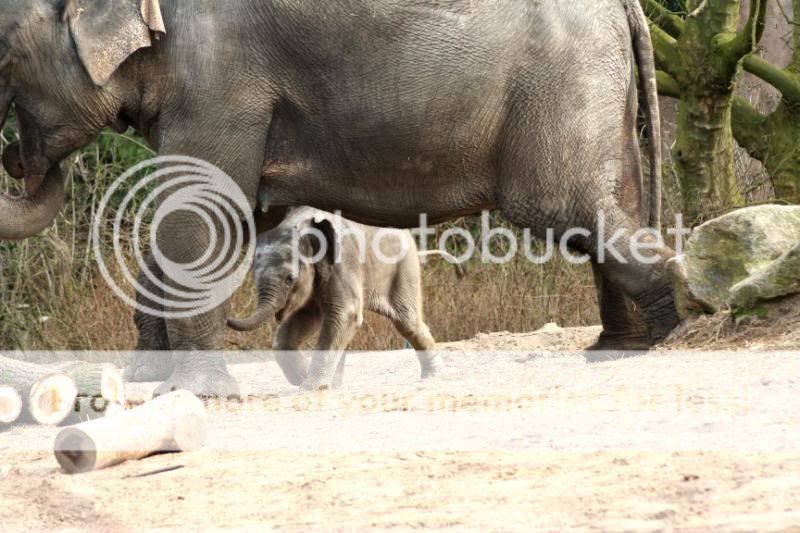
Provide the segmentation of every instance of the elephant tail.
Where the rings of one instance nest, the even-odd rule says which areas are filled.
[[[456,275],[459,279],[463,279],[468,274],[463,264],[459,262],[457,258],[445,251],[439,250],[432,250],[417,253],[420,258],[432,256],[438,256],[443,258],[454,266]]]
[[[660,115],[656,79],[656,72],[653,47],[646,17],[638,0],[623,0],[628,19],[633,41],[634,56],[639,74],[639,79],[641,95],[641,104],[646,116],[650,165],[649,200],[642,205],[647,205],[649,210],[648,219],[648,226],[661,231],[662,181],[662,149],[660,123]]]

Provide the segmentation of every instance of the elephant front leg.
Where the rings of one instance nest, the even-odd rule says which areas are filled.
[[[137,329],[138,339],[137,345],[125,368],[123,377],[126,382],[150,382],[163,381],[169,378],[174,370],[174,362],[171,354],[165,320],[161,314],[163,310],[161,299],[163,299],[163,291],[153,280],[163,280],[162,272],[150,253],[146,259],[137,280],[140,287],[157,298],[150,297],[137,290],[136,300],[138,307],[134,314],[134,321]]]
[[[195,273],[234,252],[225,249],[219,229],[207,224],[197,213],[180,210],[166,214],[157,227],[157,241],[160,255],[157,259],[162,266],[164,285],[164,309],[167,314],[165,321],[167,335],[175,364],[172,374],[155,392],[156,396],[180,389],[186,389],[202,397],[239,398],[238,385],[228,371],[223,357],[225,325],[228,307],[226,295],[232,291],[223,282],[197,284],[199,279],[193,277]]]
[[[233,220],[249,217],[256,205],[257,190],[265,156],[273,98],[258,98],[244,90],[241,81],[229,76],[223,82],[194,76],[191,81],[194,89],[161,116],[158,145],[160,154],[180,154],[198,159],[187,169],[185,160],[162,163],[160,170],[166,170],[161,183],[175,185],[160,192],[151,230],[155,232],[160,255],[156,258],[162,266],[165,297],[166,329],[170,347],[174,354],[175,367],[171,376],[156,390],[157,395],[176,389],[187,389],[201,396],[234,397],[239,395],[239,388],[227,369],[222,353],[229,297],[240,281],[228,267],[232,258],[238,258],[247,235],[237,235],[240,227]],[[187,301],[196,302],[201,294],[211,298],[196,305],[187,305]],[[206,183],[199,187],[196,179],[199,168]],[[247,108],[247,113],[230,112]]]
[[[301,350],[303,342],[320,329],[321,317],[319,311],[315,309],[302,309],[285,320],[278,328],[273,345],[276,361],[287,379],[292,385],[299,386],[308,378],[308,360]]]
[[[350,313],[342,310],[325,317],[317,347],[313,355],[308,371],[308,375],[301,385],[302,390],[316,390],[341,387],[342,376],[344,369],[344,351],[353,339],[358,327],[358,313],[354,312]]]

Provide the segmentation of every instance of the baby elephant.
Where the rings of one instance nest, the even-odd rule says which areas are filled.
[[[228,319],[228,326],[241,332],[254,330],[274,315],[280,323],[273,345],[277,362],[290,382],[308,390],[341,386],[345,360],[344,351],[363,322],[364,309],[389,317],[399,332],[417,351],[423,378],[435,376],[443,365],[441,357],[434,353],[435,341],[423,319],[420,264],[418,250],[410,231],[375,228],[358,224],[326,212],[303,206],[291,212],[280,225],[258,237],[253,269],[258,292],[258,308],[248,319]],[[319,337],[310,364],[299,350],[303,342],[318,331]],[[433,252],[454,261],[447,253]],[[456,265],[459,276],[463,276],[462,266]],[[299,254],[314,261],[298,260]],[[325,245],[320,242],[319,236],[324,236]]]

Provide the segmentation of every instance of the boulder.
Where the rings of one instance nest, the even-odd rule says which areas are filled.
[[[800,206],[761,205],[741,209],[712,220],[694,229],[683,254],[670,261],[669,269],[675,286],[676,305],[682,317],[699,312],[714,312],[724,308],[745,309],[755,306],[758,302],[800,292]]]
[[[731,294],[730,303],[732,307],[744,309],[751,308],[760,302],[792,294],[800,293],[800,243],[764,268],[761,272],[754,274],[731,287]]]

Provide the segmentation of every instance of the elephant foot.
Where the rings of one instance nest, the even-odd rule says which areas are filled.
[[[309,377],[302,382],[300,386],[300,390],[305,391],[310,391],[329,390],[334,388],[333,384],[330,379],[326,379],[314,378]],[[335,388],[341,388],[341,383],[340,381]]]
[[[648,329],[650,344],[652,346],[664,341],[674,329],[678,326],[681,321],[676,309],[672,287],[669,285],[649,295],[640,302],[644,319]]]
[[[603,331],[597,341],[586,350],[591,351],[648,351],[651,346],[650,341],[646,334],[640,333],[610,333]]]
[[[595,351],[588,351],[584,352],[584,357],[587,363],[598,363],[614,361],[624,359],[646,355],[649,352],[645,350],[629,350],[625,351],[621,350],[599,350]]]
[[[300,351],[294,352],[279,352],[275,353],[275,359],[290,384],[295,386],[299,386],[308,378],[308,362],[305,356]]]
[[[600,334],[600,338],[592,345],[588,348],[584,354],[587,363],[600,363],[644,355],[650,351],[650,340],[645,334],[639,333],[609,333],[604,331]]]
[[[178,390],[187,390],[202,398],[240,399],[240,389],[234,378],[228,372],[225,368],[213,368],[183,372],[178,370],[155,390],[154,398]]]
[[[647,354],[650,348],[650,342],[644,335],[620,334],[608,334],[603,332],[597,342],[588,348],[584,354],[586,361],[590,363],[612,361],[620,359],[634,357]]]
[[[142,382],[152,382],[163,381],[169,378],[172,374],[174,370],[174,361],[170,352],[163,352],[144,351],[140,352],[135,352],[130,358],[124,370],[123,377],[124,381],[133,383]]]
[[[427,360],[420,360],[421,368],[421,380],[429,379],[439,377],[444,367],[444,362],[442,358],[439,354],[437,354]]]
[[[346,358],[346,353],[328,352],[318,352],[314,354],[307,371],[307,376],[300,385],[300,389],[306,391],[328,390],[334,388],[341,388]]]

